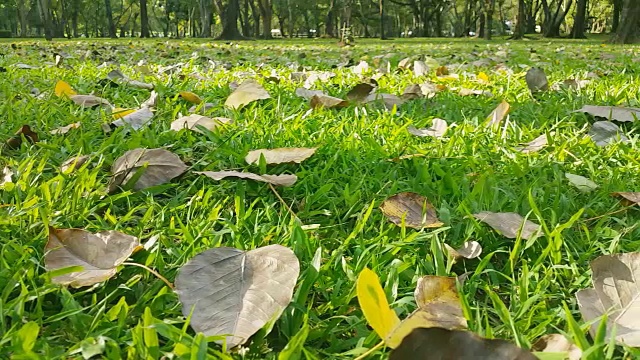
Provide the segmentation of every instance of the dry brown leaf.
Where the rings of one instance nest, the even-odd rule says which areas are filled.
[[[480,96],[493,97],[493,93],[489,91],[485,90],[471,89],[465,88],[460,88],[459,92],[457,93],[461,96]]]
[[[156,91],[152,91],[149,98],[139,106],[142,108],[145,107],[151,108],[155,108],[157,106],[158,94]]]
[[[130,86],[136,88],[151,90],[153,90],[154,86],[153,84],[142,82],[135,80],[131,79],[125,75],[119,70],[113,70],[107,74],[107,79]]]
[[[525,77],[526,82],[528,87],[532,93],[543,91],[547,91],[549,87],[548,82],[546,75],[543,70],[539,68],[534,67],[529,69]]]
[[[540,337],[532,346],[532,350],[538,352],[562,353],[566,354],[564,359],[569,360],[580,360],[582,356],[582,351],[574,344],[563,335],[559,334],[550,334]]]
[[[267,183],[278,186],[285,186],[285,187],[293,185],[297,180],[297,175],[282,174],[284,175],[260,175],[252,173],[245,172],[231,171],[204,171],[202,172],[196,172],[194,173],[204,175],[214,180],[218,181],[228,177],[235,177],[244,179],[248,179]]]
[[[547,136],[548,135],[544,134],[525,144],[521,144],[524,146],[520,147],[517,147],[516,150],[521,152],[524,153],[531,153],[536,152],[542,149],[547,146],[548,142]]]
[[[415,76],[419,77],[425,75],[429,72],[429,68],[424,61],[419,60],[415,60],[413,64],[413,69]]]
[[[111,108],[113,107],[108,100],[92,95],[70,95],[69,98],[76,104],[86,108],[88,107],[103,106],[101,107]]]
[[[412,84],[407,86],[404,90],[402,95],[401,98],[406,100],[410,100],[424,97],[425,96],[422,91],[420,85],[416,84]]]
[[[45,247],[45,267],[47,271],[51,271],[73,266],[82,266],[83,270],[58,276],[51,278],[54,283],[76,287],[89,286],[106,280],[116,274],[118,266],[126,260],[140,244],[136,237],[111,230],[94,234],[81,229],[56,229],[49,227],[49,239]]]
[[[270,95],[259,83],[252,79],[244,81],[238,88],[234,90],[232,94],[229,96],[225,102],[225,106],[234,109],[238,109],[254,101],[270,98]]]
[[[13,183],[13,179],[14,172],[7,166],[5,166],[0,174],[0,186],[4,186],[6,184]]]
[[[369,65],[366,61],[362,60],[357,65],[351,68],[352,72],[355,74],[360,75],[364,74],[369,71]]]
[[[392,94],[382,93],[372,93],[365,98],[362,102],[365,103],[378,102],[382,102],[386,108],[390,109],[394,106],[398,107],[404,103],[404,100],[397,96]]]
[[[126,125],[130,125],[134,130],[138,130],[146,124],[152,119],[154,114],[149,107],[142,107],[142,108],[123,116],[120,118],[112,122],[111,125],[118,127]]]
[[[412,64],[411,61],[412,60],[411,57],[406,57],[408,58],[403,58],[403,59],[399,61],[398,66],[399,69],[410,69]]]
[[[324,95],[323,91],[317,90],[312,90],[304,88],[297,88],[295,92],[297,96],[310,100],[313,96],[318,95]]]
[[[380,208],[383,213],[390,221],[399,226],[402,226],[404,220],[405,227],[410,227],[415,229],[432,228],[442,227],[444,224],[438,220],[435,208],[428,200],[427,198],[419,194],[411,192],[404,192],[392,196],[387,199],[381,204]]]
[[[318,95],[311,96],[310,102],[310,106],[312,109],[323,108],[342,108],[348,106],[348,101],[327,95],[323,94]]]
[[[632,205],[637,204],[635,205],[640,205],[640,192],[615,192],[611,194],[614,196],[623,198],[627,203],[628,201],[628,205]]]
[[[466,241],[459,249],[455,249],[445,243],[445,248],[447,249],[448,253],[454,260],[460,258],[460,257],[468,259],[472,259],[476,258],[480,256],[482,252],[482,248],[480,244],[476,241]]]
[[[486,120],[486,127],[489,127],[495,129],[499,127],[501,123],[510,111],[510,105],[507,101],[502,101],[489,115]]]
[[[220,126],[226,124],[232,123],[232,120],[228,118],[220,117],[211,118],[195,114],[190,115],[181,117],[171,123],[170,129],[174,131],[179,131],[183,129],[188,129],[196,132],[203,133],[197,126],[201,126],[211,131]]]
[[[134,190],[141,190],[153,186],[163,184],[180,175],[186,171],[187,167],[178,156],[165,149],[144,149],[138,148],[127,152],[113,163],[111,171],[113,175],[109,183],[109,193],[115,191],[118,187],[129,186]],[[127,183],[134,177],[140,175],[135,184],[131,185]],[[136,174],[141,170],[143,174]]]
[[[201,103],[202,99],[196,94],[192,92],[186,91],[181,91],[180,93],[179,91],[179,96],[189,103],[196,104],[196,105]]]
[[[580,109],[573,112],[581,112],[589,114],[596,117],[601,117],[609,120],[623,122],[632,122],[639,118],[640,118],[640,108],[623,107],[607,106],[603,106],[585,105]]]
[[[31,143],[35,143],[39,141],[38,135],[33,131],[29,125],[22,125],[15,134],[15,135],[6,140],[4,148],[8,149],[13,150],[19,149],[22,144],[22,139],[23,137]]]
[[[444,120],[439,118],[435,118],[432,120],[432,124],[430,128],[418,129],[410,125],[407,129],[412,135],[423,137],[434,137],[439,138],[443,136],[446,132],[448,128],[447,122]]]
[[[75,122],[77,123],[73,123],[66,126],[60,127],[56,129],[50,131],[50,134],[55,135],[62,135],[68,133],[71,129],[76,129],[82,126],[80,122]]]
[[[607,314],[607,320],[605,342],[609,342],[615,330],[615,340],[618,344],[633,347],[640,347],[640,283],[640,252],[634,252],[601,256],[591,262],[593,288],[583,289],[576,293],[578,305],[585,322],[593,322],[590,331],[594,338],[600,324],[602,315]]]
[[[436,76],[440,77],[441,76],[446,76],[451,74],[446,66],[441,66],[437,68],[436,69]]]
[[[274,149],[265,149],[253,150],[248,153],[245,158],[245,161],[250,164],[257,164],[263,155],[267,164],[296,163],[300,163],[314,154],[317,148],[276,148]]]
[[[499,213],[485,211],[475,214],[473,214],[474,218],[487,224],[499,233],[508,238],[516,238],[520,232],[523,239],[531,239],[537,237],[540,231],[540,226],[528,220],[526,220],[520,215],[516,213]]]
[[[603,147],[615,142],[628,142],[629,140],[624,134],[622,130],[615,124],[609,121],[595,121],[589,131],[588,135],[595,143],[598,147]]]
[[[352,88],[346,95],[345,98],[349,101],[358,103],[364,101],[367,97],[375,88],[372,84],[366,83],[359,83]]]
[[[61,172],[67,174],[72,172],[83,166],[90,157],[89,155],[80,155],[82,156],[77,156],[70,158],[61,164]]]

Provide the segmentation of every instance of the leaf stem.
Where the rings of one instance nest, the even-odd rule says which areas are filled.
[[[585,222],[596,220],[604,217],[619,213],[626,211],[635,206],[635,204],[630,206],[624,207],[615,211],[610,212],[602,215],[586,219],[582,220]]]
[[[371,354],[385,345],[384,340],[379,343],[361,355],[354,359],[355,360],[360,360],[364,359]]]
[[[144,269],[148,271],[164,282],[169,288],[173,290],[174,288],[173,284],[170,282],[164,277],[154,270],[144,265],[137,263],[129,262],[125,262],[121,264],[124,265],[130,265],[139,267]]]
[[[269,186],[276,196],[280,201],[286,208],[291,215],[292,215],[294,219],[297,219],[298,218],[294,211],[291,208],[284,200],[279,194],[275,188],[271,183],[268,183]]]

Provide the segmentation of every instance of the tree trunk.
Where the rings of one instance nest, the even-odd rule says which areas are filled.
[[[253,33],[258,34],[259,34],[260,30],[260,13],[256,6],[254,1],[252,0],[248,2],[250,6],[253,19]]]
[[[384,0],[379,0],[379,5],[380,25],[380,37],[381,41],[386,39],[385,32],[385,21]]]
[[[335,1],[331,0],[330,5],[327,12],[325,24],[326,29],[325,32],[327,36],[334,38],[336,37],[335,30],[334,32],[335,26],[335,11],[334,7],[335,5]]]
[[[49,41],[53,40],[53,31],[50,11],[49,0],[37,0],[40,7],[40,13],[43,24],[44,25],[45,39]]]
[[[618,26],[619,26],[622,4],[622,0],[613,0],[613,11],[612,28],[612,32],[615,32],[614,33],[618,30]]]
[[[28,23],[27,16],[28,12],[25,4],[26,0],[20,0],[18,6],[18,11],[20,19],[20,37],[27,37],[27,21]]]
[[[576,14],[574,20],[574,25],[572,31],[571,37],[574,39],[582,39],[586,38],[585,33],[586,18],[587,0],[577,0],[576,9]]]
[[[546,25],[543,34],[546,37],[551,37],[551,38],[560,36],[560,28],[564,21],[571,7],[573,0],[568,0],[568,3],[564,4],[564,1],[559,1],[558,5],[554,14],[549,12],[549,8],[547,5],[545,8],[545,23]],[[565,7],[564,12],[561,5],[565,5]],[[543,4],[544,6],[547,0],[543,0]]]
[[[271,39],[272,17],[272,5],[271,0],[259,0],[259,4],[262,21],[262,38],[267,39]]]
[[[486,16],[485,12],[481,12],[481,13],[478,20],[479,23],[476,29],[476,36],[480,38],[484,38],[485,34],[485,22]]]
[[[140,0],[140,9],[141,31],[141,36],[142,38],[146,38],[150,37],[149,26],[147,8],[147,0]]]
[[[640,22],[640,0],[625,0],[623,8],[621,13],[622,17],[621,17],[617,32],[612,39],[613,42],[622,44],[635,42],[638,38]]]
[[[221,17],[223,27],[221,35],[216,39],[227,40],[237,40],[244,39],[238,28],[239,1],[240,0],[229,0],[229,1],[223,12],[224,13]]]
[[[492,35],[493,17],[495,5],[495,0],[487,0],[485,3],[486,8],[485,13],[485,28],[484,39],[486,40],[490,40],[492,39]]]
[[[211,20],[212,16],[211,7],[211,0],[200,0],[199,5],[200,5],[201,25],[201,30],[200,37],[206,38],[211,37]]]
[[[108,32],[110,37],[112,38],[116,38],[116,30],[115,25],[113,19],[111,4],[111,0],[104,0],[105,4],[105,8],[108,25]]]
[[[514,39],[524,39],[525,27],[526,27],[525,0],[518,0],[518,10],[515,29],[514,33],[512,37]]]

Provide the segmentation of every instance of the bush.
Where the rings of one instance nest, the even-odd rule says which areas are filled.
[[[12,32],[9,30],[0,30],[0,38],[11,38],[12,36]]]

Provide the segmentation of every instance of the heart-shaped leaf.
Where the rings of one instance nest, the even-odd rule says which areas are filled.
[[[591,139],[595,142],[597,146],[603,147],[617,141],[624,142],[630,141],[624,134],[622,130],[615,124],[609,121],[598,121],[594,122],[588,134]]]
[[[233,109],[237,109],[250,103],[257,100],[266,99],[270,98],[270,95],[259,83],[252,79],[249,79],[240,84],[227,99],[225,102],[225,106]]]
[[[334,97],[324,94],[320,94],[314,95],[310,98],[310,106],[312,109],[321,108],[340,108],[348,106],[348,101],[338,98]]]
[[[611,194],[614,196],[621,197],[631,205],[635,204],[640,205],[640,192],[616,192]]]
[[[134,190],[141,190],[153,186],[163,184],[180,175],[186,171],[187,167],[178,156],[165,149],[143,149],[140,148],[128,151],[114,162],[111,171],[113,175],[109,184],[109,192],[113,192],[119,187],[124,185],[129,186]],[[135,180],[135,184],[129,184],[130,180]],[[137,176],[137,181],[133,178]]]
[[[498,213],[485,211],[472,215],[478,220],[487,224],[504,236],[508,238],[516,238],[521,232],[521,237],[525,239],[531,239],[538,236],[540,230],[540,226],[528,220],[526,220],[520,215],[516,213]]]
[[[415,229],[432,228],[440,227],[444,224],[438,220],[434,206],[429,202],[427,198],[419,194],[411,192],[404,192],[392,196],[387,199],[381,204],[380,208],[383,213],[390,221],[399,226],[404,223],[406,227],[410,227]]]
[[[233,121],[231,119],[220,117],[211,118],[195,114],[190,114],[192,115],[182,117],[172,122],[170,128],[174,131],[179,131],[183,129],[188,129],[197,132],[201,133],[202,132],[197,126],[201,126],[211,131],[218,127],[222,125],[231,123]]]
[[[175,282],[175,287],[185,316],[191,316],[190,326],[196,331],[208,336],[228,335],[225,341],[230,348],[244,343],[255,333],[270,321],[277,319],[291,300],[299,272],[299,262],[293,251],[280,245],[270,245],[246,252],[238,249],[225,247],[209,249],[197,255],[179,269]]]
[[[118,266],[124,262],[140,244],[136,237],[115,231],[104,231],[94,234],[81,229],[59,229],[49,228],[49,240],[45,247],[45,267],[49,271],[75,266],[81,266],[82,270],[58,276],[51,278],[54,283],[76,287],[89,286],[106,280],[116,274]]]

